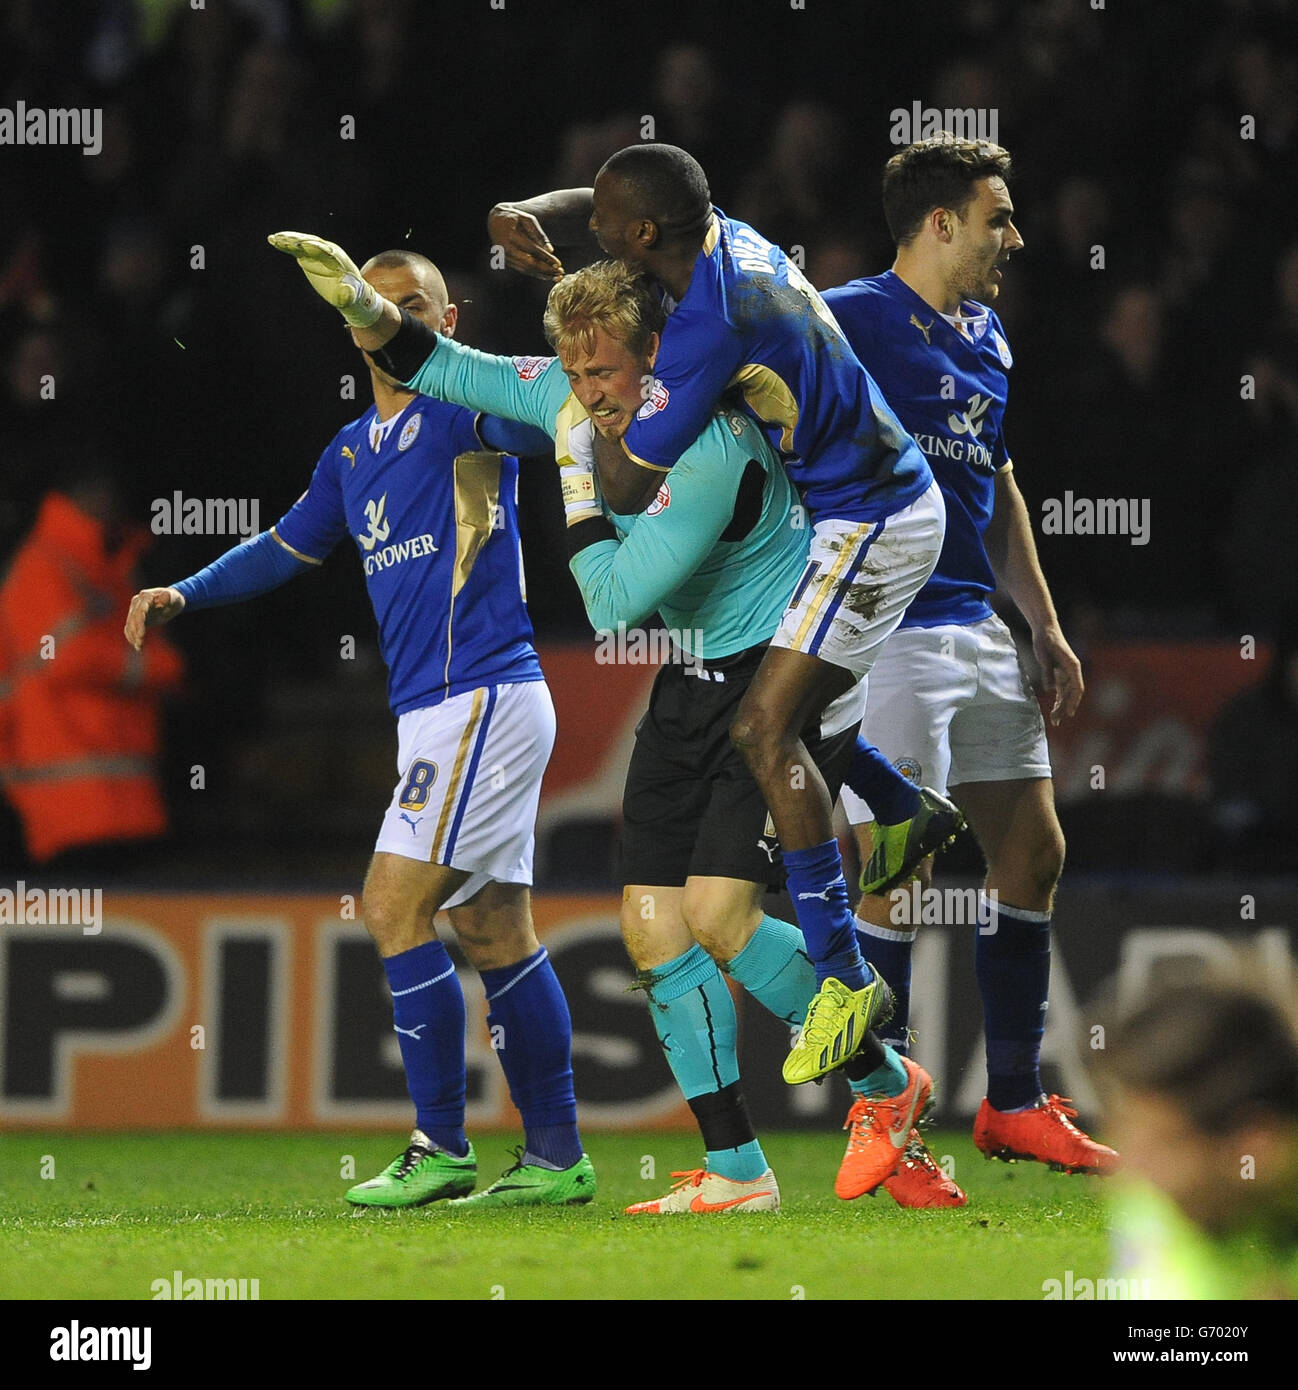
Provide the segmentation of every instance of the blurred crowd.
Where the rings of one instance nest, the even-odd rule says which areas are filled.
[[[285,226],[330,235],[361,258],[389,245],[411,245],[438,260],[461,307],[461,337],[490,351],[538,351],[543,288],[492,266],[484,222],[491,202],[589,182],[609,152],[649,135],[687,147],[707,169],[717,204],[802,256],[820,288],[886,269],[892,256],[877,197],[895,107],[990,108],[1019,169],[1012,187],[1026,248],[1007,277],[999,306],[1017,356],[1007,436],[1030,507],[1063,494],[1151,499],[1151,539],[1043,537],[1045,568],[1075,642],[1106,633],[1272,633],[1284,612],[1298,611],[1298,566],[1276,563],[1298,527],[1298,245],[1287,209],[1298,147],[1298,9],[1293,0],[1225,0],[1207,7],[1162,2],[1101,12],[1075,0],[922,0],[903,6],[660,5],[634,30],[572,0],[533,4],[419,0],[9,0],[0,14],[0,106],[102,108],[102,152],[0,145],[0,564],[15,553],[49,489],[93,466],[115,478],[127,516],[147,525],[151,500],[172,495],[258,497],[264,525],[293,503],[331,434],[368,404],[354,349],[264,237]],[[360,575],[344,559],[303,589],[176,628],[189,659],[200,754],[220,758],[232,707],[254,728],[277,680],[337,676],[338,633],[372,631]],[[525,469],[523,519],[534,622],[541,638],[584,635],[587,626],[563,562],[552,475]],[[230,541],[158,536],[139,577],[160,584],[195,571]]]

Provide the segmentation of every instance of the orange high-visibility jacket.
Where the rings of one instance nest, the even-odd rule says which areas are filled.
[[[162,835],[168,826],[158,781],[160,695],[181,682],[184,659],[158,632],[150,632],[142,653],[135,653],[122,634],[133,586],[132,571],[149,538],[142,530],[109,555],[104,525],[58,492],[46,495],[33,529],[17,551],[0,592],[0,783],[21,819],[30,855],[41,862],[70,847]]]

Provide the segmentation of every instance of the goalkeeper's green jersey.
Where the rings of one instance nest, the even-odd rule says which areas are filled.
[[[1294,1298],[1298,1293],[1298,1252],[1267,1230],[1243,1231],[1226,1239],[1215,1239],[1194,1224],[1166,1194],[1147,1184],[1128,1180],[1115,1189],[1111,1206],[1116,1275],[1126,1279],[1131,1298],[1182,1300],[1224,1300]]]
[[[719,408],[697,440],[680,457],[645,512],[627,517],[604,510],[619,536],[587,546],[570,562],[592,624],[599,632],[634,626],[657,610],[683,650],[697,660],[713,661],[771,639],[808,560],[809,523],[780,461],[760,429],[744,414]],[[439,337],[438,346],[409,384],[424,394],[539,427],[552,435],[559,463],[591,460],[594,425],[573,395],[558,358],[493,356]],[[640,414],[659,408],[652,387]]]

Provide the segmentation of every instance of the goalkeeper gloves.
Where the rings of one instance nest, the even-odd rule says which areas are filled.
[[[348,324],[356,328],[369,328],[382,316],[385,300],[362,278],[358,268],[345,251],[334,243],[312,235],[293,232],[279,232],[268,237],[269,243],[277,249],[295,257],[304,274],[318,294],[340,312]]]

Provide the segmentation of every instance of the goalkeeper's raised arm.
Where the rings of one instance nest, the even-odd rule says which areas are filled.
[[[555,414],[569,392],[561,371],[546,358],[497,356],[467,348],[423,321],[406,307],[384,297],[365,277],[372,274],[373,260],[359,269],[343,249],[320,238],[301,233],[281,232],[267,238],[272,246],[295,257],[311,285],[351,326],[353,339],[381,375],[416,392],[553,434]]]

